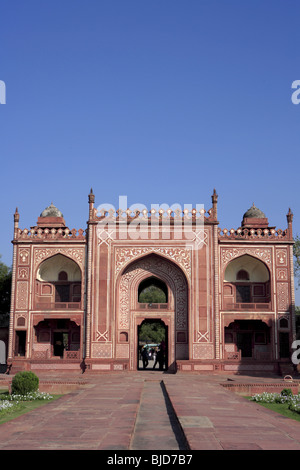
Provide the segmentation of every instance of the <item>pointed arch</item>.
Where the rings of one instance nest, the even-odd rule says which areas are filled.
[[[180,267],[168,259],[157,254],[151,253],[134,260],[123,269],[119,276],[117,284],[116,321],[116,326],[118,330],[116,336],[118,339],[120,331],[128,331],[130,340],[130,362],[131,368],[135,367],[137,317],[141,321],[145,318],[161,318],[164,322],[164,318],[170,325],[170,332],[169,357],[172,363],[177,359],[188,359],[189,355],[189,338],[188,299],[189,291],[187,279]],[[168,301],[167,308],[162,308],[158,307],[154,310],[149,306],[142,310],[138,304],[138,289],[141,283],[152,277],[156,277],[168,287]]]
[[[36,279],[43,281],[57,281],[59,276],[59,272],[64,272],[67,274],[68,280],[77,281],[81,281],[82,274],[81,269],[79,265],[76,261],[62,253],[57,253],[48,257],[41,262],[38,266],[36,272]]]
[[[243,308],[246,304],[251,305],[255,309],[257,303],[263,310],[269,309],[271,302],[271,275],[269,267],[264,261],[248,253],[244,253],[228,262],[224,270],[223,285],[223,306],[226,310]]]
[[[50,308],[57,308],[59,303],[62,309],[70,307],[77,309],[81,307],[82,290],[83,286],[81,269],[77,262],[61,253],[57,253],[48,257],[41,262],[37,268],[36,272],[35,295],[35,300],[36,308],[43,310]]]

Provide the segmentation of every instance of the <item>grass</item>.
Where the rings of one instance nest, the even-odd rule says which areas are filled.
[[[51,398],[43,399],[37,399],[30,401],[24,401],[21,399],[15,402],[10,402],[14,405],[10,408],[0,410],[0,425],[6,422],[14,419],[39,407],[48,404],[48,403],[61,397],[63,395],[51,395]],[[8,400],[10,396],[8,390],[0,390],[0,400]]]
[[[270,410],[280,414],[288,418],[290,418],[300,422],[300,414],[296,412],[289,409],[289,405],[286,403],[281,404],[277,403],[273,403],[253,402]],[[246,397],[250,400],[252,398],[250,397]]]
[[[290,390],[285,389],[280,393],[271,393],[265,392],[251,396],[244,397],[249,400],[283,416],[300,422],[300,395],[293,395]]]

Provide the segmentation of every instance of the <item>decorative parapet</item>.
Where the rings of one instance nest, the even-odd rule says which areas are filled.
[[[277,231],[273,228],[259,229],[253,228],[249,229],[245,228],[232,229],[228,230],[227,228],[222,229],[218,228],[218,235],[219,241],[236,240],[260,240],[264,241],[269,240],[282,240],[286,241],[291,240],[289,231],[288,229],[284,230],[278,229]]]
[[[15,239],[20,240],[35,240],[33,241],[42,240],[68,240],[66,241],[75,240],[85,240],[86,236],[85,234],[85,230],[81,229],[78,230],[74,229],[71,230],[67,228],[50,228],[52,229],[44,228],[36,228],[26,229],[26,228],[22,230],[18,228],[15,232]]]
[[[183,221],[195,223],[198,222],[206,222],[211,223],[216,221],[212,208],[207,211],[203,208],[199,209],[178,209],[174,210],[170,208],[166,209],[158,209],[152,208],[151,210],[145,209],[141,211],[137,209],[133,210],[129,209],[125,210],[121,209],[116,210],[112,209],[109,210],[93,208],[93,209],[90,221],[97,222],[111,221],[123,223],[129,223],[138,219],[140,223],[145,222],[150,224],[154,221],[161,223],[168,220],[171,223],[183,223]]]

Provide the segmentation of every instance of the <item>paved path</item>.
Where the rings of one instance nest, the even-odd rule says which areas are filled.
[[[163,381],[158,379],[146,379],[144,383],[132,440],[130,450],[187,450],[188,446],[181,428],[165,389]]]
[[[186,374],[171,375],[150,371],[143,371],[135,373],[105,374],[85,377],[86,384],[55,401],[0,426],[0,450],[128,450],[183,450],[187,442],[190,450],[260,450],[300,450],[300,423],[271,412],[256,404],[248,401],[222,386],[227,381],[227,377]]]
[[[167,380],[166,387],[175,410],[183,429],[191,450],[300,450],[300,423],[294,420],[286,418],[276,413],[271,412],[255,402],[251,402],[221,386],[221,380],[214,377],[197,377],[193,376],[184,380],[180,380],[176,383],[175,377]]]

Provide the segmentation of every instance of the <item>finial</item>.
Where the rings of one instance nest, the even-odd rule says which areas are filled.
[[[214,189],[212,197],[211,195],[212,199],[213,207],[212,206],[213,216],[216,220],[217,218],[217,205],[218,197],[215,187]]]
[[[17,206],[14,214],[14,221],[17,222],[19,221],[19,216],[18,209]]]
[[[293,214],[291,210],[291,209],[290,207],[287,215],[287,219],[288,223],[292,223],[293,219]]]
[[[95,199],[94,192],[93,194],[93,189],[91,188],[88,198],[89,204],[90,204],[94,203]]]

